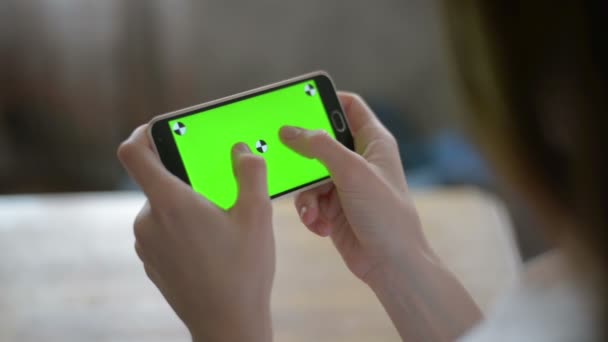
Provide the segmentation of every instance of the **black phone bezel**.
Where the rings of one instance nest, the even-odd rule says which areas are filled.
[[[320,97],[325,108],[326,114],[332,127],[336,139],[348,148],[354,151],[354,142],[346,116],[338,97],[332,81],[327,75],[322,73],[306,77],[296,78],[290,81],[256,91],[244,94],[241,96],[237,95],[226,100],[217,102],[208,105],[204,104],[193,108],[183,113],[172,115],[154,122],[151,128],[151,135],[158,154],[165,167],[173,174],[189,185],[191,185],[181,157],[178,150],[171,130],[167,122],[182,117],[200,113],[208,110],[240,101],[309,80],[314,80],[317,86],[317,90]],[[347,128],[341,132],[337,130],[331,117],[332,113],[336,111],[340,112]],[[324,177],[271,196],[271,198],[275,198],[285,194],[324,180],[330,177]]]

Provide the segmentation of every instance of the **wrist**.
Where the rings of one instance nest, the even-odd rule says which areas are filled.
[[[456,339],[473,326],[481,317],[480,311],[465,289],[451,272],[443,266],[436,256],[424,251],[420,251],[403,257],[400,263],[394,263],[390,266],[379,267],[368,280],[368,284],[379,299],[401,336],[403,340],[428,341],[444,341]]]
[[[389,287],[399,284],[403,286],[406,279],[415,279],[422,280],[424,275],[428,275],[431,272],[445,272],[445,271],[438,256],[427,246],[412,248],[408,247],[406,252],[398,255],[394,255],[388,258],[388,262],[380,263],[366,275],[364,282],[376,293],[383,291],[387,291]]]
[[[273,340],[272,320],[269,306],[267,309],[260,310],[248,313],[242,313],[238,319],[223,319],[217,316],[210,319],[204,319],[199,323],[189,324],[188,327],[193,342],[210,342],[239,341],[268,342]]]

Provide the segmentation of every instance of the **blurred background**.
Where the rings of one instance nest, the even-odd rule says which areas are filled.
[[[246,1],[240,0],[170,1],[148,0],[117,1],[55,0],[3,0],[0,9],[0,193],[110,190],[124,187],[126,177],[115,158],[116,145],[137,126],[156,115],[319,69],[327,70],[340,88],[360,93],[370,102],[401,139],[408,153],[405,163],[410,169],[429,165],[425,143],[442,132],[453,129],[454,97],[449,85],[436,4],[432,1],[410,0],[380,0],[373,3],[353,1]],[[420,180],[437,182],[436,176],[428,174]]]
[[[132,252],[130,222],[142,199],[97,193],[136,189],[114,156],[117,146],[135,127],[160,114],[320,69],[330,72],[338,88],[361,94],[399,141],[402,159],[411,187],[422,191],[462,186],[503,198],[510,213],[512,223],[520,252],[525,260],[537,254],[546,247],[528,226],[535,225],[516,197],[498,183],[460,125],[457,114],[462,111],[450,72],[449,55],[443,42],[439,1],[419,0],[332,1],[322,0],[162,0],[0,0],[0,234],[0,286],[8,284],[0,300],[1,324],[15,340],[57,340],[44,335],[51,327],[64,331],[81,329],[103,341],[109,322],[129,325],[119,337],[149,328],[148,342],[163,327],[148,324],[147,318],[154,311],[171,313],[163,302],[152,308],[148,298],[126,310],[124,302],[139,296],[145,277]],[[469,222],[486,232],[483,215],[495,215],[484,206],[467,206],[468,214],[459,213],[458,196],[439,194],[439,202],[450,202],[451,215],[442,209],[435,214],[437,198],[421,201],[431,232],[440,221],[448,233],[452,222]],[[301,278],[285,273],[296,284],[310,287],[306,280],[327,277],[312,270]],[[301,231],[303,245],[283,253],[287,256],[319,243]],[[291,314],[280,317],[287,332],[297,328],[299,316]],[[370,320],[366,313],[356,320],[344,320],[344,333]],[[483,246],[485,239],[458,234],[447,236]],[[324,322],[335,314],[325,308],[310,315]],[[118,318],[123,314],[141,318],[133,325]],[[160,299],[154,288],[146,282],[149,298]],[[495,202],[473,190],[474,200]],[[313,267],[307,258],[290,264]],[[61,198],[64,193],[82,193],[82,197]],[[105,308],[99,316],[91,316],[92,308]],[[353,312],[351,299],[344,302],[348,312]],[[81,224],[97,217],[102,218],[86,227]],[[465,263],[463,269],[475,270],[476,264]],[[350,289],[340,287],[336,293],[349,293]],[[81,211],[78,218],[64,214]],[[56,225],[46,233],[46,222]],[[57,194],[48,198],[38,194]],[[297,302],[303,309],[311,306]]]
[[[129,1],[107,0],[3,0],[0,4],[0,194],[91,191],[134,188],[114,156],[117,145],[137,126],[160,114],[319,69],[329,71],[339,88],[359,93],[366,99],[399,141],[410,184],[415,187],[472,184],[510,198],[508,191],[501,191],[475,149],[463,134],[456,115],[460,110],[449,69],[449,58],[443,42],[439,2],[424,0],[331,1],[225,0],[133,0]],[[527,224],[529,219],[516,199],[507,200],[518,226]],[[519,241],[525,257],[536,254],[539,242],[535,236]]]

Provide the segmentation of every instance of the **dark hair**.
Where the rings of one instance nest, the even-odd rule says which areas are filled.
[[[554,225],[545,228],[550,237],[564,234],[577,240],[581,266],[590,266],[605,287],[608,261],[608,144],[605,140],[608,135],[607,115],[608,105],[608,58],[605,34],[608,30],[608,2],[587,0],[556,2],[516,0],[463,0],[444,2],[448,35],[465,98],[471,112],[468,119],[481,146],[507,182],[522,191],[545,219],[549,218]],[[608,290],[601,290],[602,310],[608,311]]]

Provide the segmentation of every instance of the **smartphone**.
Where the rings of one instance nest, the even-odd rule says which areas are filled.
[[[326,72],[316,72],[210,102],[159,116],[150,122],[148,133],[162,162],[169,171],[191,186],[196,191],[220,207],[226,209],[231,207],[237,199],[237,184],[232,170],[231,149],[236,142],[245,142],[254,153],[264,157],[267,166],[269,194],[272,198],[317,185],[330,178],[328,171],[319,161],[301,156],[283,144],[278,136],[281,126],[288,125],[311,129],[322,129],[350,149],[354,149],[353,139],[348,124],[331,79]]]

